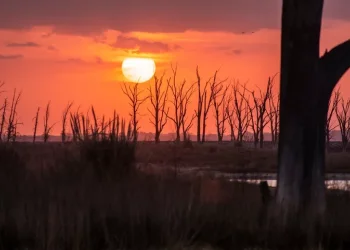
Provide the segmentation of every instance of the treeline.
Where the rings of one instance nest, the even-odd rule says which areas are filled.
[[[252,141],[255,147],[264,148],[264,133],[270,133],[272,144],[276,147],[279,137],[279,93],[274,92],[275,79],[276,75],[268,78],[264,88],[257,87],[253,90],[248,88],[246,83],[242,83],[237,80],[221,79],[219,75],[219,71],[215,71],[213,75],[206,80],[201,77],[198,66],[196,70],[196,79],[195,83],[189,83],[184,79],[179,79],[177,65],[171,65],[171,76],[166,78],[165,74],[154,77],[147,89],[141,89],[139,83],[122,83],[122,91],[127,98],[130,109],[130,120],[129,124],[118,116],[116,110],[110,119],[105,116],[98,117],[93,106],[85,113],[79,110],[72,111],[73,102],[68,103],[62,114],[61,129],[61,142],[72,141],[80,141],[90,139],[96,140],[111,137],[118,138],[122,135],[130,140],[137,141],[140,128],[140,109],[142,105],[148,105],[149,121],[153,126],[154,141],[158,143],[164,128],[167,124],[172,125],[175,129],[175,141],[184,141],[195,140],[202,144],[206,141],[207,121],[209,116],[213,116],[218,142],[222,141],[225,135],[230,135],[231,141],[239,146],[245,141]],[[328,148],[336,128],[340,131],[343,150],[346,150],[350,137],[350,99],[345,100],[338,89],[333,93],[326,122],[326,141]],[[1,141],[14,142],[19,134],[17,127],[22,124],[18,121],[17,108],[22,93],[15,90],[11,99],[5,98],[1,107],[0,128],[0,135]],[[57,123],[50,123],[50,102],[47,103],[43,117],[43,130],[41,134],[45,143],[50,139],[52,129]],[[37,109],[33,122],[33,142],[37,141],[38,125],[40,118],[40,108]],[[196,100],[194,112],[190,112],[189,105]],[[189,132],[192,128],[195,132],[196,138],[190,138]]]

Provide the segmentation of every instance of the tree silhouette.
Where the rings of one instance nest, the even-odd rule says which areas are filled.
[[[311,224],[322,221],[326,206],[324,177],[325,167],[325,127],[329,102],[333,90],[337,83],[350,66],[350,40],[345,41],[320,57],[320,34],[324,0],[284,0],[282,10],[281,59],[280,104],[280,133],[278,153],[278,182],[276,200],[282,221],[285,226],[287,222],[297,221],[296,218],[308,219]]]
[[[148,90],[149,92],[149,97],[151,104],[151,109],[148,108],[149,113],[151,114],[152,118],[150,121],[153,125],[155,129],[155,142],[158,143],[160,142],[160,136],[163,130],[163,129],[167,122],[167,117],[169,112],[169,108],[166,108],[166,104],[168,100],[168,95],[169,85],[167,85],[165,89],[166,90],[162,89],[163,85],[163,82],[164,74],[159,78],[156,76],[154,76],[154,86],[149,86]]]
[[[336,110],[338,109],[338,107],[340,99],[340,91],[339,89],[334,92],[332,101],[331,99],[330,105],[328,111],[326,125],[326,141],[327,149],[329,152],[330,146],[330,141],[332,137],[332,133],[334,129],[338,127],[338,125],[333,125],[332,123],[332,119]]]
[[[138,119],[139,113],[139,109],[142,104],[148,99],[148,96],[144,97],[142,97],[143,90],[139,90],[139,84],[134,82],[133,87],[131,85],[127,86],[125,82],[122,86],[122,91],[127,98],[128,98],[130,107],[132,108],[132,110],[130,114],[132,120],[131,121],[132,127],[133,133],[132,131],[133,137],[133,142],[137,142],[138,137],[139,125],[139,117]]]
[[[343,151],[345,152],[347,148],[349,140],[350,134],[350,99],[347,99],[345,102],[344,97],[340,98],[335,109],[336,118],[337,118],[341,135],[342,147]]]
[[[191,97],[194,91],[194,83],[187,88],[186,87],[186,80],[184,79],[180,85],[176,80],[177,72],[177,64],[175,67],[171,66],[172,70],[172,77],[167,80],[170,91],[171,98],[169,101],[172,107],[172,114],[166,114],[168,118],[172,121],[175,127],[176,136],[175,141],[179,142],[181,138],[180,137],[181,127],[183,134],[184,140],[186,140],[188,131],[191,127],[193,123],[194,115],[188,122],[187,115],[187,108]]]

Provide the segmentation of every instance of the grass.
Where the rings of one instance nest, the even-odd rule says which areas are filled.
[[[193,143],[192,147],[187,147],[182,144],[178,145],[168,142],[164,142],[158,145],[150,142],[140,142],[136,151],[136,160],[141,163],[149,163],[167,166],[172,165],[176,162],[179,166],[186,167],[208,167],[211,169],[225,172],[238,173],[277,173],[277,150],[269,148],[257,149],[246,147],[236,147],[230,143],[221,144],[216,142],[212,142],[205,144],[201,144]],[[327,154],[326,171],[330,173],[350,173],[350,154],[347,152],[331,152]]]
[[[175,164],[186,159],[188,166],[195,162],[196,157],[200,163],[213,164],[219,159],[225,163],[240,161],[248,165],[253,159],[268,159],[266,151],[258,151],[248,154],[246,149],[236,149],[231,157],[228,153],[229,147],[204,145],[187,148],[170,144],[166,147],[140,143],[136,145],[126,140],[110,140],[94,141],[89,140],[76,144],[0,144],[0,249],[66,250],[143,249],[246,249],[250,247],[261,247],[265,249],[301,249],[309,243],[300,230],[289,232],[280,232],[264,221],[265,217],[258,186],[244,183],[235,183],[220,179],[213,179],[209,176],[199,177],[178,177],[171,173],[160,175],[138,171],[135,162],[144,159],[150,162],[162,161],[168,164]],[[350,242],[348,238],[350,223],[350,194],[338,191],[328,191],[327,230],[316,240],[326,249],[348,249]],[[235,159],[242,154],[247,154],[245,159]],[[168,153],[168,159],[162,158],[161,153]]]

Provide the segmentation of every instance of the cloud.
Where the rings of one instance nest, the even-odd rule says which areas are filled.
[[[58,51],[58,50],[55,46],[51,45],[50,45],[46,48],[49,50],[54,51]]]
[[[10,47],[40,47],[40,45],[36,43],[32,42],[23,42],[25,43],[11,42],[13,43],[9,43],[5,46]]]
[[[233,49],[229,51],[228,54],[233,55],[238,55],[242,54],[242,50],[238,49]]]
[[[225,54],[230,55],[239,55],[243,53],[242,49],[235,49],[230,46],[209,46],[208,49],[210,50],[219,51],[223,51]]]
[[[54,36],[54,32],[47,32],[49,33],[45,33],[40,36],[43,38],[48,38],[52,36],[53,34]]]
[[[55,26],[54,31],[69,33],[89,35],[96,35],[108,29],[118,30],[124,32],[136,31],[153,32],[182,32],[186,30],[209,31],[249,32],[265,28],[280,28],[280,20],[282,0],[218,0],[214,2],[207,0],[200,1],[178,0],[161,1],[157,0],[148,0],[146,5],[144,0],[130,0],[122,2],[113,0],[64,0],[58,1],[36,0],[1,0],[6,3],[0,6],[0,28],[13,29],[30,28],[34,26]],[[337,19],[350,21],[350,0],[325,0],[324,18]]]
[[[79,57],[69,58],[65,59],[56,61],[56,63],[64,64],[68,64],[81,66],[96,65],[102,65],[100,66],[107,65],[113,65],[117,64],[114,62],[110,62],[104,61],[101,57],[97,56],[94,57],[89,59],[77,58]]]
[[[19,59],[23,58],[23,55],[19,54],[7,54],[9,55],[0,54],[0,60],[10,60]]]
[[[134,53],[138,54],[139,53],[164,53],[169,51],[172,49],[168,44],[160,42],[155,42],[143,40],[133,37],[121,35],[117,36],[117,41],[113,44],[111,44],[112,47],[126,50],[130,50]]]

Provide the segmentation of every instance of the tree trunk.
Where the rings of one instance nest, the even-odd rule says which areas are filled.
[[[259,145],[261,149],[263,148],[264,140],[264,124],[263,115],[260,115],[263,117],[260,117],[260,124],[259,137],[260,137],[259,139],[260,145]]]
[[[350,66],[350,39],[319,58],[319,47],[323,0],[311,0],[305,1],[283,0],[282,28],[280,106],[280,129],[278,155],[278,183],[276,201],[284,223],[289,219],[304,218],[296,215],[308,215],[309,222],[318,222],[323,216],[326,208],[325,199],[324,171],[325,165],[325,129],[328,106],[332,91],[341,77]]]
[[[181,141],[180,132],[180,127],[178,126],[176,126],[176,142],[180,142]]]
[[[160,141],[160,135],[159,131],[156,131],[155,136],[155,142],[157,145]]]
[[[202,132],[202,141],[200,142],[204,143],[206,139],[206,117],[204,113],[203,117]]]

